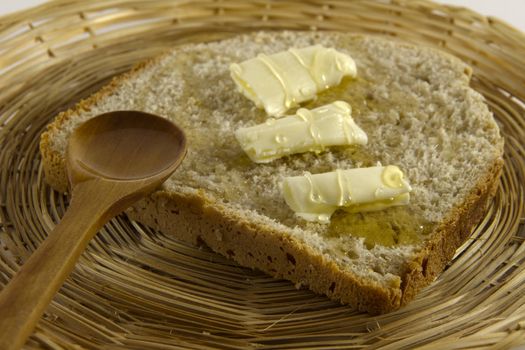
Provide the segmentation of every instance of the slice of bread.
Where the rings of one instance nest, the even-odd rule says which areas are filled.
[[[471,69],[457,58],[435,50],[379,38],[337,33],[299,32],[273,32],[242,35],[224,41],[180,46],[162,56],[140,65],[130,72],[114,79],[109,85],[72,109],[60,114],[42,135],[41,150],[47,182],[60,191],[67,191],[64,154],[69,134],[84,120],[107,111],[128,109],[141,110],[167,117],[182,127],[187,134],[189,149],[183,164],[161,188],[126,212],[131,218],[194,244],[204,244],[244,266],[260,269],[277,278],[283,278],[361,310],[376,314],[395,310],[409,301],[441,272],[481,218],[497,187],[502,167],[503,142],[497,125],[482,96],[468,86]],[[313,108],[339,99],[351,103],[354,121],[367,133],[369,141],[367,146],[333,147],[319,154],[307,153],[285,157],[266,164],[254,164],[243,152],[234,135],[235,129],[264,122],[268,117],[237,91],[229,73],[229,64],[257,56],[314,44],[332,47],[353,57],[358,67],[358,79],[346,79],[337,87],[329,89],[302,106]],[[335,213],[330,224],[307,222],[297,217],[284,201],[281,186],[284,177],[289,176],[376,165],[379,161],[383,165],[397,165],[404,171],[413,188],[410,205],[371,213],[353,214]]]

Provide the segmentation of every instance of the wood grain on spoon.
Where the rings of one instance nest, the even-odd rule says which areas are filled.
[[[22,347],[49,303],[71,271],[92,237],[107,221],[156,188],[171,175],[181,162],[186,152],[186,139],[182,130],[164,118],[136,111],[117,111],[104,114],[89,120],[76,129],[70,138],[66,154],[67,169],[71,188],[71,198],[68,210],[61,221],[25,263],[0,294],[0,350],[18,349]]]

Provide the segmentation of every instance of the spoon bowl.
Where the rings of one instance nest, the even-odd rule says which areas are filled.
[[[69,180],[72,185],[78,180],[76,175],[95,176],[103,177],[107,179],[127,181],[155,177],[166,171],[170,171],[170,167],[177,167],[182,159],[179,150],[186,150],[186,139],[182,130],[168,120],[154,115],[136,111],[116,111],[103,114],[87,121],[76,129],[70,139],[66,157],[71,171]],[[115,154],[126,155],[122,157],[115,157]]]
[[[107,221],[156,188],[171,175],[180,164],[186,153],[186,139],[182,130],[166,119],[147,113],[135,111],[115,111],[96,116],[79,126],[70,136],[66,153],[66,163],[71,195],[69,207],[61,221],[0,293],[0,350],[14,350],[22,347],[49,303],[74,267],[76,262],[93,236]]]

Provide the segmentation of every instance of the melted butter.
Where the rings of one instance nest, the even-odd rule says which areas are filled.
[[[344,125],[343,123],[343,131],[348,143],[350,144],[356,137],[356,132],[345,123]],[[338,101],[334,102],[334,104],[337,108],[341,109],[343,113],[347,113],[349,114],[352,112],[351,107],[348,103],[340,101]]]
[[[311,137],[313,141],[316,146],[319,146],[320,151],[324,150],[325,149],[325,145],[323,144],[321,136],[319,131],[315,124],[315,121],[313,115],[311,111],[303,108],[299,108],[296,114],[296,115],[309,124],[309,132]]]
[[[390,166],[386,166],[381,176],[383,183],[387,186],[393,188],[399,188],[403,187],[403,183],[404,175],[402,171],[398,168],[393,166],[388,165]]]
[[[280,70],[281,68],[272,60],[270,56],[263,54],[259,54],[257,57],[272,73],[277,80],[278,80],[281,85],[285,97],[284,106],[288,108],[295,104],[292,96],[292,92],[290,89],[292,83],[285,80],[285,76]]]
[[[369,211],[382,210],[389,206],[407,205],[409,201],[411,188],[408,182],[401,180],[401,186],[391,187],[385,186],[382,180],[382,173],[387,172],[401,172],[395,165],[391,170],[387,170],[388,167],[357,168],[327,172],[313,175],[309,173],[299,176],[285,177],[283,183],[283,193],[285,201],[296,214],[308,221],[320,221],[325,222],[340,206],[352,211]],[[321,221],[317,215],[323,215]],[[376,191],[381,188],[381,192]]]
[[[297,61],[307,72],[310,76],[315,83],[316,81],[317,89],[321,89],[317,81],[314,73],[313,73],[308,65],[301,56],[297,49],[292,48],[288,50],[290,53]],[[304,87],[299,89],[299,91],[303,97],[314,95],[316,91]]]
[[[260,54],[255,58],[246,60],[240,63],[232,63],[230,67],[231,76],[241,93],[251,100],[259,107],[263,107],[270,116],[281,116],[289,109],[304,101],[314,99],[317,92],[339,84],[345,75],[355,77],[357,73],[357,69],[352,58],[331,48],[325,48],[318,45],[284,51],[270,55]]]
[[[318,52],[314,55],[312,68],[311,70],[311,74],[318,87],[319,90],[330,88],[328,83],[327,78],[322,68],[323,67],[324,57],[320,52]]]
[[[310,110],[302,108],[297,111],[296,115],[288,116],[278,119],[268,119],[267,122],[250,127],[240,128],[235,131],[235,136],[241,147],[255,163],[267,163],[287,155],[308,152],[321,153],[326,147],[353,144],[365,145],[368,139],[366,134],[353,120],[350,113],[352,109],[344,102],[339,101]],[[348,132],[352,137],[348,137]]]
[[[339,190],[339,199],[337,203],[338,206],[344,206],[345,204],[346,203],[351,201],[351,196],[345,190],[348,186],[349,185],[345,184],[341,169],[337,169],[336,171],[338,188]]]
[[[339,237],[350,235],[357,237],[364,238],[364,243],[369,250],[376,245],[388,246],[417,244],[429,234],[432,228],[431,222],[424,220],[408,206],[404,207],[394,207],[380,211],[361,213],[350,213],[340,210],[333,214],[326,235],[330,237]]]

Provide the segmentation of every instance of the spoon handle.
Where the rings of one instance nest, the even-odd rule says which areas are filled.
[[[108,219],[108,214],[112,201],[105,196],[98,195],[90,191],[92,183],[88,181],[75,188],[69,207],[61,221],[25,263],[14,277],[0,293],[0,349],[7,350],[16,350],[22,347],[55,294],[74,267],[77,260],[86,247],[89,241]]]

